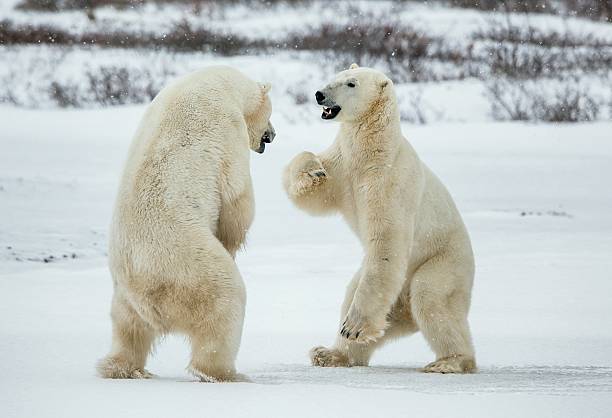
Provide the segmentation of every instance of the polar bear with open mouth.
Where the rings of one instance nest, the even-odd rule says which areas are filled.
[[[306,152],[297,155],[285,169],[284,186],[291,200],[300,208],[314,215],[321,215],[340,212],[361,241],[365,253],[361,266],[349,284],[341,311],[339,334],[333,348],[317,347],[311,351],[312,364],[319,366],[365,366],[376,349],[389,339],[421,331],[436,355],[436,360],[424,367],[423,372],[468,373],[476,370],[475,356],[467,318],[470,304],[474,270],[473,254],[469,237],[461,217],[449,193],[440,181],[419,158],[402,134],[398,106],[392,81],[381,72],[353,64],[350,69],[339,73],[332,82],[316,93],[316,100],[323,108],[322,119],[340,121],[340,130],[332,146],[320,155]]]

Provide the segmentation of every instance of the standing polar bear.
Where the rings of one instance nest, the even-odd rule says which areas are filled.
[[[188,336],[192,350],[189,370],[204,382],[236,380],[235,359],[240,343],[246,299],[244,285],[234,260],[235,253],[243,243],[254,214],[253,193],[249,167],[249,148],[261,154],[276,135],[270,123],[271,104],[267,94],[271,85],[254,82],[230,67],[212,67],[184,77],[163,90],[148,108],[132,143],[118,194],[109,241],[109,262],[114,288],[111,311],[112,325],[112,348],[110,354],[97,364],[99,375],[109,378],[141,378],[151,376],[144,368],[155,338],[174,331]]]
[[[474,262],[469,236],[450,195],[440,181],[420,160],[401,132],[398,106],[392,82],[383,73],[353,64],[349,69],[338,74],[334,81],[316,93],[317,102],[323,106],[322,119],[334,119],[341,122],[340,130],[333,145],[320,155],[304,152],[296,156],[284,172],[284,186],[291,200],[300,208],[314,215],[340,212],[361,241],[365,254],[360,268],[349,285],[341,311],[340,334],[332,348],[316,347],[310,353],[313,366],[366,366],[375,349],[391,338],[421,331],[436,355],[436,360],[424,367],[424,372],[463,373],[475,371],[476,363],[467,319],[474,273]]]

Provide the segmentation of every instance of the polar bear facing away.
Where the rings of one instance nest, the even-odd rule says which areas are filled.
[[[112,346],[110,354],[98,362],[97,369],[102,378],[141,378],[151,376],[145,369],[145,363],[156,338],[171,332],[186,335],[191,343],[190,371],[203,381],[224,381],[237,379],[234,362],[240,343],[245,305],[245,287],[234,260],[235,253],[243,243],[254,214],[253,193],[249,167],[249,149],[262,153],[275,134],[270,122],[271,104],[267,94],[270,86],[253,81],[230,67],[211,67],[182,78],[160,92],[146,111],[131,146],[116,202],[109,241],[109,262],[114,288],[111,311],[112,325]]]
[[[436,355],[436,360],[423,368],[424,372],[457,373],[473,372],[477,368],[467,319],[474,273],[474,262],[469,236],[451,197],[440,181],[419,159],[414,150],[401,133],[398,107],[392,82],[383,73],[353,64],[350,69],[339,73],[333,81],[316,94],[317,102],[323,106],[322,118],[341,121],[340,130],[333,145],[320,155],[304,152],[296,156],[284,171],[284,186],[291,200],[300,208],[314,215],[340,212],[361,241],[365,253],[361,266],[350,283],[341,310],[339,334],[333,348],[317,347],[310,352],[312,363],[317,366],[365,366],[376,348],[389,339],[421,331]]]

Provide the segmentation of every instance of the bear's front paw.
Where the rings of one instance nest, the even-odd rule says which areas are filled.
[[[289,193],[294,196],[301,196],[315,191],[317,187],[325,183],[328,179],[328,175],[320,159],[314,154],[310,152],[302,152],[295,157],[287,168],[287,175],[286,179]]]
[[[305,194],[314,192],[316,188],[324,183],[327,179],[327,173],[323,167],[319,166],[320,167],[311,168],[310,170],[299,173],[296,180],[293,185],[292,189],[293,195],[300,196]]]
[[[388,324],[387,324],[385,316],[381,319],[376,319],[365,314],[358,308],[351,306],[347,315],[340,329],[340,335],[349,340],[361,343],[366,343],[373,342],[382,337]]]

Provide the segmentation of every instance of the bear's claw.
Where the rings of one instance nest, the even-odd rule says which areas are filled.
[[[327,175],[326,171],[322,168],[320,169],[319,169],[308,172],[308,175],[311,177],[321,178],[322,177],[326,177]]]
[[[326,171],[322,168],[313,170],[302,173],[294,188],[295,190],[294,193],[296,195],[301,195],[314,192],[317,187],[322,184],[327,180],[327,175]]]
[[[349,340],[359,343],[368,343],[376,341],[383,336],[387,325],[386,319],[379,321],[373,321],[366,317],[360,314],[358,310],[351,308],[342,324],[340,331],[340,335]]]

